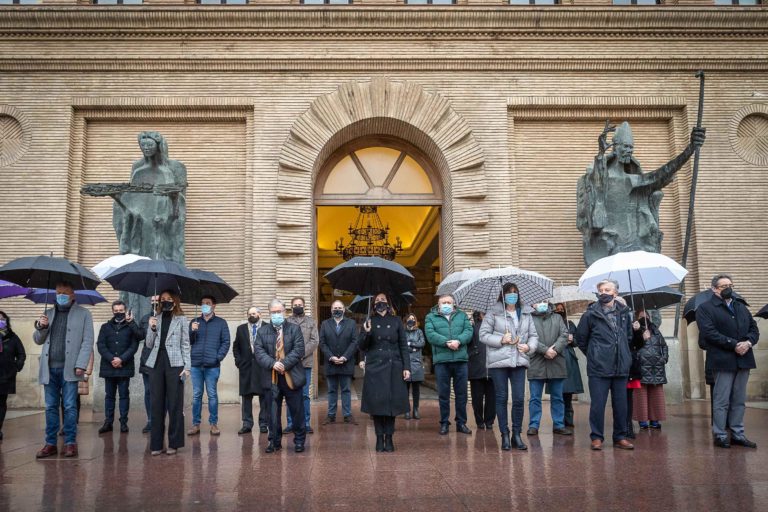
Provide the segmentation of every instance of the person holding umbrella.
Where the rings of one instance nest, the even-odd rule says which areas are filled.
[[[149,317],[145,344],[151,351],[145,364],[150,370],[150,378],[152,417],[150,440],[150,449],[153,456],[160,455],[163,450],[165,431],[165,416],[168,411],[168,445],[166,453],[173,456],[184,444],[184,418],[183,414],[184,382],[190,376],[191,362],[188,322],[180,305],[180,297],[171,290],[164,290],[159,297],[159,303],[156,307],[155,316]]]
[[[571,428],[575,427],[574,420],[573,395],[583,393],[584,391],[578,359],[575,350],[575,341],[574,337],[576,330],[576,326],[572,321],[568,320],[566,308],[564,303],[557,303],[555,306],[555,312],[561,316],[566,324],[568,329],[567,344],[563,355],[566,361],[567,371],[567,377],[563,386],[563,396],[565,411],[564,422],[566,427]]]
[[[376,435],[376,452],[394,452],[393,436],[395,428],[395,417],[408,411],[408,393],[406,382],[410,377],[410,357],[408,352],[407,337],[402,321],[391,312],[388,296],[384,293],[377,293],[374,298],[374,316],[365,321],[359,337],[358,345],[365,354],[365,372],[362,395],[361,411],[373,417]]]
[[[2,429],[7,410],[7,399],[9,394],[15,394],[16,390],[16,375],[23,369],[26,358],[26,354],[22,343],[18,336],[12,331],[10,319],[5,312],[0,311],[0,441],[4,440],[3,439]]]
[[[641,430],[662,428],[660,422],[666,420],[665,401],[663,385],[667,383],[665,367],[668,361],[668,347],[664,338],[658,328],[651,320],[645,309],[636,312],[635,317],[641,325],[641,329],[634,332],[634,344],[638,346],[637,355],[639,364],[641,387],[633,392],[633,420],[638,421]]]
[[[524,412],[526,370],[530,364],[528,353],[537,349],[538,337],[531,314],[531,308],[525,308],[520,298],[520,290],[516,284],[507,282],[502,287],[498,302],[486,312],[480,330],[480,341],[487,346],[486,358],[488,371],[493,382],[496,395],[496,413],[502,438],[501,449],[507,451],[511,450],[512,444],[519,450],[527,450],[527,446],[522,442],[521,434]],[[512,387],[512,442],[510,439],[509,418],[507,407],[509,383]]]

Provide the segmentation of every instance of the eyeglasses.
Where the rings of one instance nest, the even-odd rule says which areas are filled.
[[[733,284],[732,283],[730,284],[726,284],[718,286],[714,287],[719,290],[723,290],[727,288],[733,288]]]

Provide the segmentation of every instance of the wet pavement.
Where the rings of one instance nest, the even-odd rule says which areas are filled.
[[[78,437],[80,455],[76,460],[59,457],[37,461],[34,454],[43,444],[44,414],[35,414],[7,420],[4,429],[5,439],[0,445],[0,511],[116,511],[192,510],[307,511],[563,511],[739,511],[766,510],[768,496],[768,411],[754,408],[746,410],[746,434],[760,446],[756,451],[735,446],[729,450],[712,447],[707,402],[694,402],[668,407],[668,420],[661,431],[641,432],[634,452],[615,450],[608,445],[602,453],[589,451],[587,405],[577,405],[575,437],[553,436],[547,410],[539,437],[528,437],[529,452],[500,452],[498,431],[477,431],[471,420],[472,435],[457,434],[452,428],[449,436],[438,436],[438,403],[430,400],[422,403],[422,420],[398,420],[394,453],[375,453],[373,423],[359,412],[359,401],[352,404],[360,425],[318,425],[326,409],[324,404],[313,404],[313,424],[316,433],[308,436],[306,453],[295,454],[290,437],[279,454],[265,454],[266,434],[239,435],[239,406],[220,407],[221,437],[210,436],[206,428],[175,455],[149,456],[147,435],[141,435],[144,417],[140,411],[132,411],[129,433],[96,434],[103,416],[83,411]]]

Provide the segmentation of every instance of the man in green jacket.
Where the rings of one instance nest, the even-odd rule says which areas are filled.
[[[438,300],[438,305],[426,316],[425,323],[426,338],[431,345],[439,398],[440,414],[440,435],[447,435],[449,427],[450,400],[451,378],[455,396],[455,418],[457,431],[466,434],[471,434],[471,430],[466,426],[467,416],[466,408],[467,404],[468,360],[467,346],[471,341],[473,330],[467,315],[456,307],[453,295],[441,295]]]

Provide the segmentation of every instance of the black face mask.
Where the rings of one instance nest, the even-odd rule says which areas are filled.
[[[607,304],[614,300],[614,296],[610,294],[604,293],[599,295],[599,302],[602,304]]]
[[[410,328],[411,328],[415,327],[416,323],[414,320],[409,320],[406,322],[406,326]]]
[[[167,312],[169,312],[173,310],[174,306],[174,302],[172,301],[161,301],[162,311]]]
[[[722,299],[727,300],[732,298],[733,296],[733,291],[732,287],[728,287],[728,288],[723,289],[720,293]]]
[[[302,316],[304,313],[304,307],[302,306],[293,306],[292,309],[293,315],[296,316]]]
[[[115,321],[115,322],[120,323],[124,321],[126,317],[126,314],[124,313],[116,313],[112,315],[114,316],[113,317]]]
[[[374,306],[375,311],[380,313],[384,312],[388,310],[388,303],[386,302],[376,302]]]
[[[340,309],[334,309],[332,312],[333,317],[338,319],[339,318],[343,317],[344,313],[344,310]]]
[[[248,318],[248,322],[252,324],[257,324],[260,318],[261,317],[255,316],[249,316]]]

